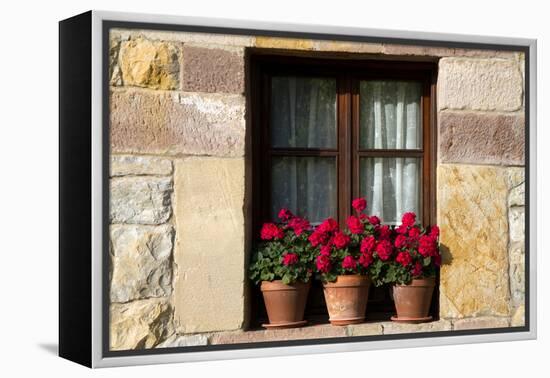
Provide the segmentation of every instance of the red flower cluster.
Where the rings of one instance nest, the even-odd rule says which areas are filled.
[[[293,253],[285,253],[287,254],[283,255],[283,265],[287,266],[296,264],[298,261],[299,260],[297,255]]]
[[[342,264],[342,266],[344,269],[353,270],[356,268],[357,263],[353,257],[354,256],[348,255],[343,259]]]
[[[366,209],[367,205],[365,198],[357,198],[352,201],[352,207],[358,212],[356,213],[360,213]]]
[[[412,263],[412,258],[409,252],[407,251],[403,251],[398,253],[395,261],[399,263],[403,266],[406,267],[410,264]]]
[[[382,261],[386,261],[389,260],[393,252],[393,247],[390,241],[388,240],[382,240],[377,243],[375,250],[378,256]]]
[[[284,236],[284,231],[275,224],[273,223],[264,223],[264,224],[261,230],[260,235],[261,239],[264,240],[282,239]]]
[[[359,218],[355,216],[350,216],[347,220],[347,225],[349,229],[352,234],[362,234],[364,231],[365,227],[360,218]]]
[[[299,236],[305,231],[309,230],[311,227],[310,222],[306,219],[295,216],[288,221],[288,227],[292,228],[296,235]]]

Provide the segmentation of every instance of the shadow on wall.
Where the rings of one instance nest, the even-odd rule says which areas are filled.
[[[442,244],[440,244],[440,250],[442,258],[441,265],[452,265],[453,258],[451,253],[449,249],[446,245]]]

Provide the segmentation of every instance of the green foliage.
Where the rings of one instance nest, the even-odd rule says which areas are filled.
[[[249,277],[256,285],[263,281],[281,280],[286,284],[291,284],[297,282],[308,282],[313,274],[314,258],[314,248],[309,244],[308,240],[309,232],[305,231],[298,237],[292,229],[285,229],[285,236],[281,239],[260,242],[252,256],[252,258],[249,268]],[[298,255],[298,261],[294,264],[288,266],[283,264],[283,257],[288,253],[292,253]]]

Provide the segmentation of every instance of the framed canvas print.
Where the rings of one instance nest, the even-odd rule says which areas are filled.
[[[529,339],[536,337],[535,152],[536,124],[536,40],[239,21],[91,11],[60,22],[60,355],[89,367],[99,367],[403,347]]]

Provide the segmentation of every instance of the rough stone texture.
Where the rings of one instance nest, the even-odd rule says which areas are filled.
[[[524,165],[525,131],[525,123],[523,113],[513,114],[480,113],[445,111],[439,113],[440,132],[439,139],[440,161],[446,163],[463,163],[505,165]]]
[[[244,159],[194,158],[187,158],[175,162],[175,190],[176,236],[175,261],[178,269],[176,277],[174,298],[175,308],[175,318],[179,333],[190,333],[240,329],[244,320],[244,286],[246,278],[245,270],[244,219],[243,211],[244,197]]]
[[[129,86],[134,86],[151,88],[156,89],[177,89],[179,86],[179,50],[174,44],[163,42],[156,42],[142,38],[138,38],[122,42],[120,47],[119,60],[123,84]]]
[[[476,317],[474,318],[468,318],[460,319],[453,321],[453,330],[470,330],[475,329],[498,328],[510,327],[510,319],[506,317]]]
[[[111,304],[110,309],[110,350],[144,349],[154,347],[161,341],[170,336],[174,331],[171,323],[172,317],[172,309],[168,302],[163,299],[147,299],[121,304]]]
[[[518,64],[513,60],[489,59],[443,58],[439,63],[438,86],[438,103],[439,109],[463,109],[489,111],[514,111],[522,108],[523,86],[522,76]]]
[[[514,52],[491,50],[480,50],[444,47],[436,47],[412,45],[386,44],[384,46],[384,54],[391,55],[429,56],[436,57],[469,57],[492,58],[503,58],[512,59],[516,57]]]
[[[306,327],[288,329],[270,330],[263,330],[243,332],[232,332],[216,333],[210,336],[210,344],[229,344],[248,343],[272,341],[301,340],[316,338],[317,339],[340,337],[347,337],[346,327],[337,327],[326,324]]]
[[[445,318],[453,318],[488,315],[507,316],[509,312],[508,241],[507,199],[508,195],[508,171],[504,168],[486,166],[440,165],[438,169],[438,222],[441,229],[441,239],[443,258],[443,264],[441,268],[440,291],[440,317]]]
[[[444,320],[441,320],[432,322],[416,324],[411,324],[391,322],[385,322],[381,323],[383,330],[383,334],[397,334],[406,333],[429,332],[449,331],[452,329],[452,325],[450,321]]]
[[[512,207],[509,211],[510,238],[511,242],[523,242],[525,233],[524,228],[524,224],[525,212],[524,207]]]
[[[170,337],[163,342],[157,345],[156,348],[168,348],[176,347],[199,346],[208,345],[208,339],[206,335],[202,334],[197,334],[195,335],[174,335]]]
[[[111,177],[131,175],[172,175],[172,165],[171,160],[159,157],[145,156],[119,155],[112,155],[111,158],[110,173]]]
[[[121,177],[111,179],[110,202],[110,222],[113,224],[119,223],[140,224],[160,224],[165,222],[171,217],[171,204],[172,182],[171,178],[167,177]]]
[[[109,59],[110,85],[113,86],[118,86],[122,85],[122,80],[120,68],[118,61],[120,46],[120,41],[116,39],[110,39],[109,55]]]
[[[244,156],[245,120],[245,99],[241,95],[155,92],[133,89],[116,90],[111,93],[111,148],[114,153],[146,153],[176,155],[187,154],[225,156]]]
[[[516,307],[525,303],[525,246],[523,241],[521,242],[512,243],[510,247],[509,260],[510,260],[509,264],[510,286],[511,298],[513,307]]]
[[[525,326],[525,307],[522,303],[516,310],[512,317],[511,321],[510,326],[515,327],[521,327]]]
[[[242,50],[236,51],[229,51],[225,49],[217,48],[205,48],[189,46],[183,46],[183,55],[182,86],[183,91],[197,92],[220,93],[232,93],[243,94],[245,89],[244,76],[245,71],[244,64],[244,55]]]
[[[308,39],[289,38],[269,37],[257,36],[255,39],[255,46],[261,48],[283,49],[288,50],[314,50],[316,46],[316,41]]]
[[[360,336],[381,335],[383,332],[383,326],[379,323],[362,323],[358,324],[346,326],[348,336]]]
[[[111,239],[111,281],[110,296],[111,302],[126,302],[137,299],[168,296],[172,293],[172,255],[174,231],[172,225],[153,226],[131,225],[114,225],[110,227]]]
[[[513,207],[514,206],[524,206],[525,202],[525,184],[523,183],[517,186],[510,191],[509,200],[509,206]]]
[[[178,42],[200,44],[204,44],[208,45],[212,44],[224,46],[253,46],[254,42],[254,36],[244,36],[223,34],[184,32],[178,32],[147,30],[122,29],[111,29],[111,38],[123,40],[127,40],[140,38],[146,38],[150,40],[173,42]]]
[[[377,43],[369,43],[346,41],[337,41],[323,40],[316,43],[315,49],[320,51],[339,52],[362,53],[370,53],[379,54],[383,53],[384,49],[383,44]]]

